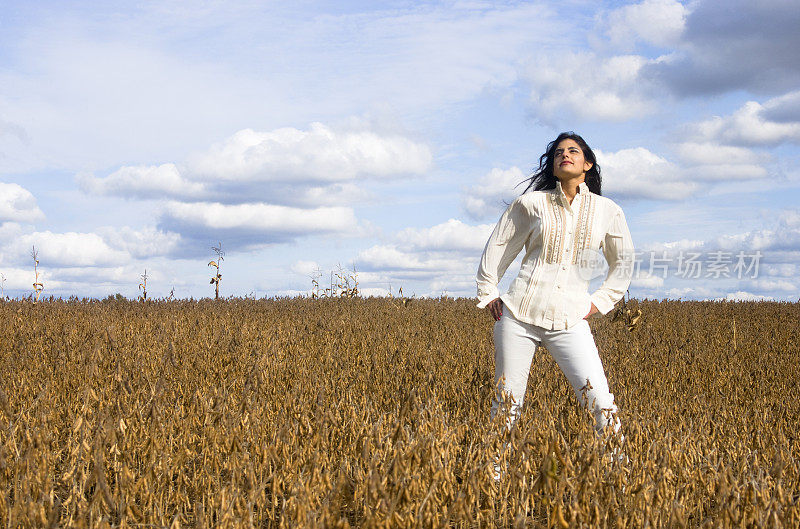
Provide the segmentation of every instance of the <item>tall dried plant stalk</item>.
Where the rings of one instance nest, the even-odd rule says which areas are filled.
[[[41,294],[44,289],[44,285],[39,279],[39,273],[38,268],[39,262],[38,257],[38,253],[34,244],[31,251],[31,256],[34,262],[34,269],[35,277],[33,285],[34,293],[34,303],[37,303]]]
[[[215,253],[217,257],[216,260],[209,261],[208,266],[215,267],[215,275],[211,277],[210,284],[215,285],[215,299],[219,299],[219,287],[222,276],[221,273],[221,263],[224,259],[225,252],[222,249],[222,244],[220,241],[217,246],[211,248]]]
[[[147,281],[148,277],[146,268],[144,272],[141,276],[142,282],[138,286],[139,290],[141,293],[139,299],[141,301],[147,301]]]

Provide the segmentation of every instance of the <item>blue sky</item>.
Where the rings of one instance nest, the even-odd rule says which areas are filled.
[[[800,55],[800,10],[792,1],[734,2],[651,0],[635,3],[584,1],[542,2],[103,2],[0,2],[0,272],[5,295],[28,296],[33,282],[32,245],[37,247],[45,295],[102,297],[118,292],[133,298],[146,268],[149,296],[209,297],[211,245],[224,244],[222,295],[263,296],[307,294],[315,269],[327,275],[338,266],[357,270],[363,293],[472,296],[478,258],[495,222],[549,142],[562,130],[578,131],[599,155],[604,194],[623,206],[640,258],[630,294],[640,298],[798,300],[800,249]]]

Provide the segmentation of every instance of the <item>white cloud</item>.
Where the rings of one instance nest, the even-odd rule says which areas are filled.
[[[144,259],[168,255],[176,249],[180,241],[180,234],[162,231],[152,227],[137,230],[126,226],[121,228],[107,227],[100,228],[96,231],[110,248],[125,252],[135,259]]]
[[[566,123],[571,118],[605,121],[624,121],[641,118],[655,111],[656,107],[644,90],[645,84],[639,74],[648,59],[635,55],[625,55],[602,57],[590,52],[562,51],[534,57],[522,76],[532,86],[530,99],[534,114],[545,122]]]
[[[317,271],[321,269],[320,265],[315,261],[311,261],[299,260],[292,264],[290,269],[293,273],[304,276],[313,276]]]
[[[371,287],[367,288],[360,289],[360,295],[364,297],[389,297],[390,292],[387,288],[377,287]],[[394,296],[397,293],[393,293]]]
[[[759,279],[754,279],[747,284],[758,291],[768,291],[773,292],[777,291],[790,293],[799,291],[797,285],[789,281],[785,280],[761,278]]]
[[[40,278],[45,279],[45,288],[50,292],[60,289],[73,293],[78,292],[82,295],[99,294],[98,285],[102,284],[107,286],[114,282],[128,284],[137,279],[143,270],[137,260],[150,260],[170,253],[179,241],[176,234],[164,233],[152,228],[137,230],[128,227],[118,228],[100,228],[96,233],[35,231],[5,222],[0,230],[0,262],[3,266],[2,272],[12,271],[16,267],[30,267],[29,277],[20,285],[18,280],[8,287],[20,290],[28,289],[33,282],[33,269],[32,248],[35,247],[38,255]],[[147,266],[153,279],[159,278],[159,273]]]
[[[35,197],[26,189],[15,183],[0,183],[0,222],[7,221],[31,223],[44,219],[44,215],[37,205]]]
[[[118,265],[127,262],[130,256],[127,252],[111,248],[98,234],[73,232],[55,233],[48,231],[43,231],[22,234],[4,247],[4,262],[20,263],[33,262],[30,256],[32,247],[36,247],[41,268],[54,267],[106,266]]]
[[[438,274],[446,273],[450,274],[454,271],[463,271],[477,265],[477,260],[489,237],[493,228],[492,224],[468,225],[456,219],[451,219],[443,223],[427,228],[408,228],[395,234],[392,243],[373,246],[359,253],[356,261],[360,269],[371,271],[414,271]]]
[[[711,241],[706,242],[705,247],[709,249],[740,250],[751,252],[758,251],[769,251],[773,252],[790,251],[800,251],[800,225],[797,220],[798,216],[798,210],[785,210],[776,215],[778,225],[774,228],[756,229],[739,233],[722,235]]]
[[[450,219],[444,223],[428,228],[408,228],[399,232],[396,236],[399,246],[419,251],[444,251],[477,252],[482,251],[495,225],[487,224],[471,226],[455,219]]]
[[[684,198],[695,192],[697,184],[686,179],[683,170],[674,164],[642,147],[638,147],[607,153],[599,150],[595,151],[603,180],[604,194],[665,200],[676,200]]]
[[[52,273],[62,282],[62,286],[71,286],[86,287],[93,292],[97,292],[103,287],[125,285],[134,290],[142,280],[141,276],[145,269],[130,263],[117,266],[100,267],[94,266],[82,266],[56,269]],[[151,295],[154,282],[164,277],[158,271],[151,268],[148,272],[148,289]]]
[[[733,113],[727,116],[718,116],[694,124],[689,127],[689,132],[697,141],[716,142],[724,144],[744,146],[775,146],[785,142],[800,143],[800,121],[773,121],[766,117],[769,111],[779,108],[787,103],[787,99],[783,97],[769,100],[763,104],[753,101],[748,101]],[[795,97],[794,93],[788,95]]]
[[[258,132],[251,129],[241,130],[223,142],[212,146],[207,153],[194,156],[189,162],[189,171],[198,178],[221,181],[286,181],[339,182],[365,177],[382,178],[403,174],[421,174],[429,169],[432,159],[430,149],[425,145],[401,136],[382,136],[370,131],[336,131],[321,123],[316,122],[306,131],[293,128],[284,128],[266,132]]]
[[[0,243],[4,243],[5,241],[9,241],[16,237],[20,234],[26,231],[21,224],[13,222],[2,222],[0,225]],[[32,228],[27,230],[28,231],[32,231]]]
[[[632,289],[639,289],[639,288],[651,290],[660,288],[664,286],[664,279],[662,276],[654,275],[646,271],[641,270],[634,275],[630,285]]]
[[[672,299],[677,299],[681,298],[688,299],[696,299],[700,297],[708,297],[713,294],[710,289],[703,287],[684,287],[680,288],[670,288],[663,291],[665,296]]]
[[[704,245],[704,241],[700,240],[681,239],[681,240],[665,242],[657,242],[651,243],[644,247],[643,250],[658,252],[666,251],[670,253],[682,251],[693,250],[700,248]],[[659,212],[656,214],[660,216],[664,214]]]
[[[480,255],[465,256],[454,254],[427,252],[419,252],[401,249],[393,245],[376,245],[359,253],[355,260],[358,269],[370,272],[380,272],[385,274],[389,277],[401,277],[423,279],[431,279],[437,277],[448,277],[455,273],[463,273],[467,270],[477,269],[477,261]]]
[[[404,283],[407,296],[410,282],[427,285],[417,292],[439,296],[443,290],[462,295],[473,295],[475,287],[474,279],[479,257],[493,228],[491,224],[469,225],[455,219],[451,219],[443,223],[427,228],[409,228],[396,233],[390,243],[373,246],[360,252],[355,259],[361,284],[367,287],[383,287],[395,284],[395,289]]]
[[[431,167],[432,155],[427,145],[397,134],[379,133],[367,129],[363,123],[349,130],[335,130],[320,123],[312,123],[308,131],[290,128],[259,132],[250,129],[242,130],[203,153],[191,156],[188,162],[180,166],[172,163],[155,166],[124,166],[106,177],[79,175],[76,179],[84,190],[93,193],[139,199],[176,199],[180,201],[209,201],[225,203],[264,202],[281,205],[309,207],[350,204],[368,199],[371,195],[359,185],[360,180],[372,178],[380,179],[411,175],[422,175]]]
[[[780,226],[788,228],[800,228],[800,210],[782,210],[778,216],[778,221]]]
[[[784,277],[793,278],[798,275],[798,265],[794,263],[782,263],[774,265],[768,264],[760,268],[766,275],[776,277]]]
[[[727,145],[723,145],[707,142],[685,142],[677,145],[677,153],[683,162],[694,165],[741,164],[755,165],[764,160],[764,156],[758,154],[751,149],[740,147]]]
[[[443,296],[452,297],[462,296],[465,297],[474,297],[476,293],[475,273],[466,273],[468,274],[453,275],[438,278],[430,283],[430,289],[421,297],[436,298]]]
[[[352,209],[345,207],[324,207],[312,209],[302,209],[263,203],[228,205],[210,202],[186,203],[171,201],[167,205],[161,221],[168,225],[177,225],[190,230],[205,230],[211,232],[234,230],[246,234],[272,234],[280,236],[351,231],[357,229],[357,222]]]
[[[738,291],[726,294],[723,298],[716,298],[717,300],[732,301],[774,301],[774,298],[770,296],[761,295],[748,292],[744,291]]]
[[[122,167],[105,178],[97,178],[92,175],[80,175],[76,178],[80,186],[86,191],[101,195],[114,195],[129,198],[150,198],[201,197],[206,194],[206,188],[202,183],[192,182],[183,177],[175,164],[169,163],[158,166],[128,166]]]
[[[9,291],[15,290],[33,292],[32,286],[35,278],[34,271],[32,265],[29,269],[4,266],[0,272],[5,280],[3,287],[6,295],[10,295]],[[40,280],[49,279],[49,271],[45,274],[43,270],[40,274]],[[48,285],[50,284],[48,280]]]
[[[193,156],[182,166],[171,163],[154,166],[125,166],[104,178],[79,175],[78,180],[84,189],[91,192],[137,198],[178,199],[163,202],[159,225],[160,230],[134,236],[130,232],[124,235],[137,241],[135,246],[122,244],[120,237],[109,235],[121,247],[149,255],[153,250],[185,252],[189,247],[176,250],[181,235],[191,239],[224,235],[231,247],[256,246],[267,243],[286,242],[297,236],[321,233],[339,233],[353,235],[359,227],[352,209],[345,206],[372,196],[357,180],[422,174],[431,166],[432,156],[427,145],[397,134],[374,132],[357,120],[351,120],[350,129],[335,129],[319,123],[312,123],[308,130],[285,128],[261,133],[247,128],[200,154]]]
[[[748,101],[729,115],[719,116],[685,125],[672,136],[677,140],[673,145],[674,151],[681,164],[686,179],[693,180],[726,182],[726,191],[734,189],[729,185],[736,180],[745,181],[764,178],[776,171],[770,168],[774,161],[774,155],[766,150],[787,142],[800,143],[800,91],[771,99],[762,104],[755,101]],[[743,188],[747,193],[751,190]]]
[[[325,186],[305,186],[299,189],[295,188],[285,190],[287,194],[294,192],[295,196],[294,204],[307,207],[350,204],[365,202],[374,196],[373,194],[364,189],[359,185],[351,183],[337,183]],[[292,202],[287,200],[288,204]]]
[[[773,255],[777,255],[783,252],[800,252],[800,227],[791,227],[779,221],[778,226],[773,229],[761,228],[743,232],[723,235],[703,240],[693,240],[685,239],[668,242],[653,242],[638,248],[649,260],[651,252],[656,258],[665,255],[674,260],[681,252],[687,256],[692,253],[699,253],[709,257],[710,253],[720,252],[727,253],[732,260],[732,264],[736,264],[738,253],[742,252],[742,258],[746,263],[753,259],[757,252],[761,252],[762,257],[768,252]],[[769,261],[772,266],[787,264],[773,261]],[[760,257],[758,261],[765,261]]]
[[[679,2],[674,0],[645,0],[637,4],[626,5],[609,13],[607,17],[601,17],[601,23],[597,26],[605,28],[605,33],[611,45],[629,51],[633,49],[636,42],[639,41],[662,47],[670,47],[677,44],[684,29],[688,12],[687,8]]]
[[[526,183],[519,185],[527,177],[520,168],[515,166],[505,170],[498,168],[494,168],[480,179],[478,183],[462,192],[462,207],[472,219],[481,219],[491,216],[498,216],[503,210],[510,203],[524,190]]]
[[[401,250],[393,245],[376,245],[360,252],[356,258],[356,262],[359,269],[374,270],[417,270],[415,271],[427,270],[431,271],[436,270],[439,263],[435,263],[429,260],[423,259],[419,255]]]

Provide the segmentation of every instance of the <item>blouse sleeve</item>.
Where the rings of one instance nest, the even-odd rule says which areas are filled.
[[[481,258],[477,274],[477,281],[478,307],[483,308],[500,295],[497,286],[507,269],[514,260],[522,248],[529,234],[531,224],[527,207],[517,198],[504,212],[494,229],[486,245]]]
[[[624,295],[630,284],[633,272],[634,256],[634,248],[631,236],[622,209],[618,209],[611,222],[608,230],[601,245],[604,255],[609,266],[607,277],[600,287],[591,296],[591,301],[602,314],[607,314]]]

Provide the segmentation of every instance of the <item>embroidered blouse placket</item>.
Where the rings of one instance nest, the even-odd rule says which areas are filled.
[[[488,241],[482,256],[477,276],[479,307],[483,308],[492,300],[500,296],[504,304],[518,320],[550,329],[566,329],[578,323],[589,312],[592,302],[602,314],[608,313],[628,289],[633,269],[633,244],[622,209],[610,199],[591,193],[585,183],[581,183],[571,205],[558,182],[554,190],[528,192],[516,199],[503,214]],[[507,269],[524,245],[525,253],[519,274],[505,295],[499,296],[497,285]],[[596,262],[601,249],[609,265],[608,275],[599,289],[589,296],[588,289],[593,270],[587,264]]]

